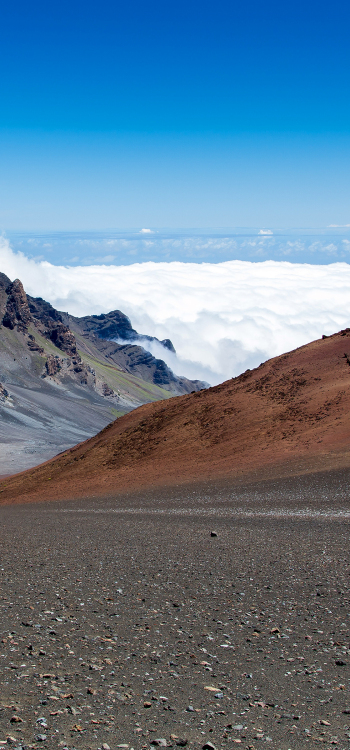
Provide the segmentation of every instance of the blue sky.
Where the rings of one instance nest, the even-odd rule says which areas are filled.
[[[56,230],[79,231],[151,227],[317,227],[350,223],[350,98],[349,6],[343,1],[285,3],[253,0],[249,2],[180,0],[169,2],[110,1],[28,2],[18,1],[1,6],[0,114],[0,228],[4,230]]]

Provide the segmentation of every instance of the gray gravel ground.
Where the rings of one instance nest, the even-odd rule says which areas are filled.
[[[342,750],[350,746],[349,522],[348,471],[235,489],[223,484],[125,496],[115,499],[1,507],[0,612],[0,745],[16,748],[138,749],[158,746],[200,748],[209,742],[218,748],[234,747],[291,750],[322,747]]]

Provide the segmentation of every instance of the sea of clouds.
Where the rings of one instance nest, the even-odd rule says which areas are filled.
[[[344,262],[320,265],[271,260],[260,262],[233,260],[218,263],[148,262],[120,265],[57,266],[47,261],[30,259],[23,253],[14,251],[4,237],[0,242],[0,270],[12,279],[20,277],[28,294],[45,298],[55,307],[77,316],[120,309],[130,317],[133,327],[139,332],[162,339],[171,338],[176,350],[176,355],[155,343],[145,341],[145,347],[166,361],[177,374],[199,379],[215,384],[257,365],[269,358],[350,325],[350,265]]]

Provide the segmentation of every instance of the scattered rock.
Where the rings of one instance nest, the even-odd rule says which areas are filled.
[[[167,747],[167,742],[165,738],[160,738],[152,740],[150,744],[153,746],[160,747]]]

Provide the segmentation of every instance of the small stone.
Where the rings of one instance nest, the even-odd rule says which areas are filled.
[[[202,747],[202,750],[217,750],[214,744],[210,742],[206,742]]]
[[[319,725],[326,726],[330,726],[330,722],[326,720],[321,719],[319,723],[321,724]]]
[[[71,727],[71,731],[78,732],[82,732],[83,730],[82,726],[78,724],[76,724]]]
[[[72,706],[67,706],[68,712],[69,713],[74,716],[78,715],[79,712]]]
[[[151,745],[153,746],[160,747],[167,747],[167,742],[165,738],[159,738],[151,741]]]
[[[22,720],[18,715],[13,715],[10,720],[10,723],[14,724],[15,723],[19,723],[23,722],[23,718]]]
[[[238,724],[233,726],[233,729],[237,731],[241,731],[244,727],[244,725],[242,724]]]
[[[106,743],[103,743],[102,746],[102,750],[110,750],[110,746]]]
[[[338,666],[346,666],[346,662],[342,661],[344,660],[339,659],[335,661],[335,664]]]
[[[214,697],[216,698],[214,699],[222,699],[224,696],[222,692],[217,692]]]
[[[218,535],[216,531],[211,531],[211,532],[210,536],[213,537],[217,537]]]
[[[7,743],[9,744],[13,744],[17,742],[16,738],[12,736],[9,735],[7,738]]]
[[[185,747],[187,745],[188,741],[186,738],[177,738],[176,741],[176,745],[180,747]]]
[[[35,740],[39,742],[43,742],[46,741],[47,737],[45,734],[38,734],[37,736],[36,734]]]
[[[151,708],[152,704],[150,703],[152,702],[146,701],[144,703],[144,708],[148,708],[147,709]]]
[[[186,709],[187,712],[194,712],[194,710],[193,706],[189,705]]]

